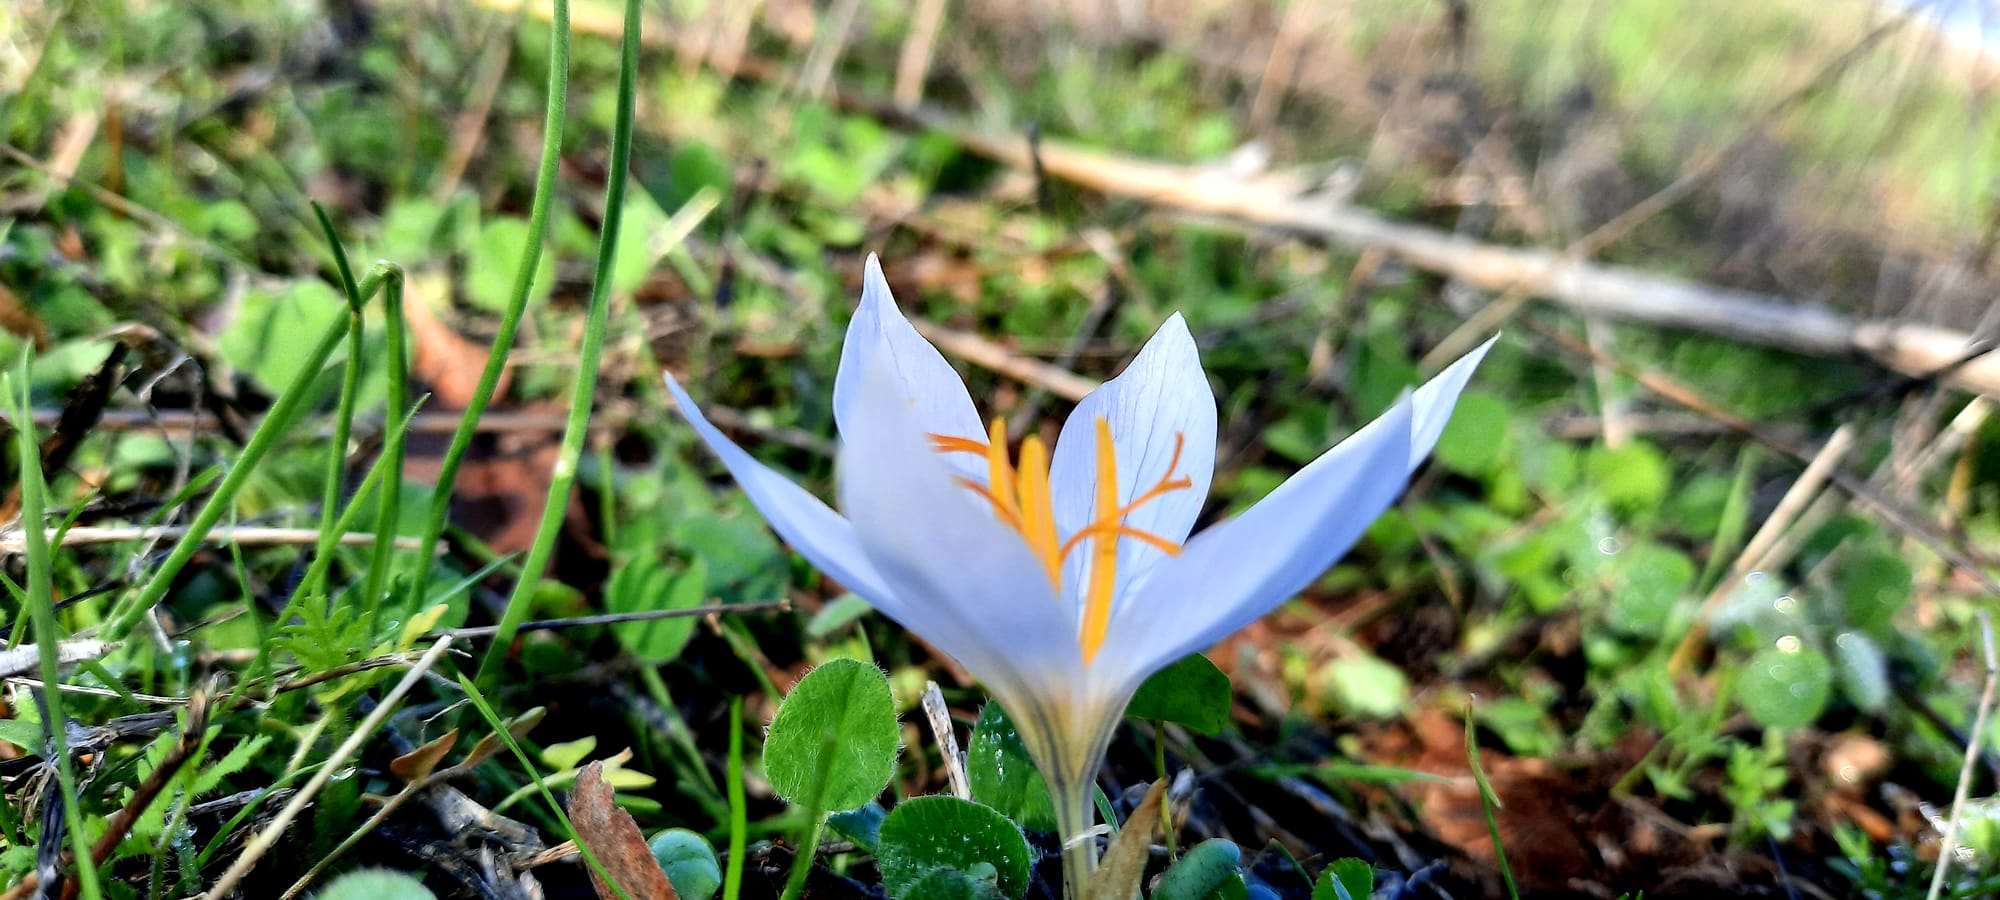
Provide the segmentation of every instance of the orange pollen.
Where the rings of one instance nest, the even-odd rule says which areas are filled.
[[[985,483],[963,475],[955,480],[988,502],[997,518],[1019,533],[1046,573],[1053,589],[1061,591],[1063,561],[1086,540],[1092,542],[1079,644],[1087,664],[1102,645],[1108,627],[1115,587],[1118,539],[1128,537],[1175,556],[1182,545],[1158,535],[1123,524],[1127,515],[1169,493],[1192,488],[1191,477],[1177,476],[1186,437],[1177,432],[1173,452],[1163,477],[1124,505],[1118,502],[1117,459],[1108,421],[1101,416],[1096,420],[1095,487],[1092,522],[1059,540],[1049,483],[1049,450],[1039,436],[1030,435],[1022,443],[1018,463],[1009,460],[1006,450],[1004,418],[992,421],[985,441],[939,434],[928,435],[938,453],[970,453],[985,459],[989,473]]]

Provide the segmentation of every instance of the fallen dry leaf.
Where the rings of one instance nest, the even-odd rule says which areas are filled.
[[[1150,849],[1165,797],[1167,780],[1161,779],[1152,784],[1144,798],[1135,809],[1108,848],[1097,872],[1091,878],[1085,893],[1090,900],[1118,900],[1136,895],[1147,864]]]
[[[569,814],[580,841],[588,847],[602,869],[634,900],[675,900],[678,895],[653,856],[633,818],[615,805],[613,788],[601,780],[602,762],[593,762],[580,771],[571,800]],[[616,900],[620,895],[604,882],[594,866],[590,871],[590,879],[600,900]]]

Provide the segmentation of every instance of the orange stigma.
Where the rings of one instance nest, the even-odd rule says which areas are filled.
[[[1124,524],[1125,517],[1137,509],[1172,492],[1193,487],[1188,476],[1175,477],[1184,449],[1184,434],[1176,433],[1173,453],[1162,479],[1129,501],[1119,504],[1116,451],[1107,419],[1096,418],[1096,474],[1092,521],[1064,539],[1058,537],[1049,482],[1049,450],[1039,436],[1031,435],[1023,440],[1017,465],[1007,457],[1005,420],[997,418],[990,424],[986,441],[938,434],[929,435],[936,453],[971,453],[987,460],[988,476],[985,483],[961,475],[955,480],[991,504],[995,517],[1017,532],[1043,567],[1053,589],[1061,592],[1063,560],[1086,540],[1092,543],[1079,644],[1087,665],[1094,658],[1106,637],[1115,587],[1118,539],[1132,538],[1174,556],[1180,552],[1181,544]]]

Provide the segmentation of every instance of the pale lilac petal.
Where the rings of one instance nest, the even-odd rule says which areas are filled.
[[[1260,617],[1314,581],[1343,555],[1405,488],[1412,434],[1413,402],[1407,398],[1288,479],[1263,500],[1236,517],[1204,531],[1186,544],[1181,554],[1152,568],[1133,588],[1133,595],[1111,624],[1095,665],[1106,667],[1092,676],[1113,683],[1136,684],[1155,670],[1187,654],[1206,648]]]
[[[1429,455],[1445,429],[1457,400],[1483,358],[1498,339],[1497,334],[1456,361],[1417,390],[1412,398],[1414,409],[1412,443],[1408,469],[1412,474]]]
[[[960,376],[931,343],[921,336],[900,311],[884,277],[877,257],[871,253],[866,260],[863,295],[847,329],[835,381],[833,401],[836,424],[844,437],[852,431],[856,406],[862,401],[864,366],[879,362],[891,377],[878,383],[911,404],[915,421],[922,432],[984,441],[986,430]],[[983,463],[961,454],[960,467],[984,472]]]
[[[814,567],[877,606],[895,606],[896,598],[888,590],[863,551],[849,522],[797,484],[756,460],[713,426],[670,373],[663,378],[684,417],[721,461],[774,530]]]
[[[928,443],[910,407],[896,399],[894,389],[868,383],[852,408],[840,459],[839,499],[876,571],[901,602],[901,611],[891,616],[950,655],[981,679],[1015,696],[1081,689],[1081,659],[1074,623],[1054,595],[1045,572],[1016,531],[995,517],[990,506],[954,480],[954,473]],[[875,381],[894,378],[884,365],[872,365],[855,376]]]
[[[1094,516],[1097,454],[1096,422],[1101,416],[1109,424],[1116,453],[1120,503],[1127,503],[1165,478],[1186,476],[1192,487],[1167,494],[1133,511],[1124,520],[1127,525],[1177,543],[1185,541],[1206,499],[1213,473],[1217,425],[1217,405],[1201,366],[1197,347],[1182,316],[1176,312],[1154,335],[1121,374],[1082,399],[1063,426],[1051,460],[1051,491],[1059,529],[1065,537],[1089,524]],[[1162,551],[1134,539],[1121,540],[1117,568],[1118,597],[1133,578],[1166,556]],[[1088,582],[1089,546],[1081,545],[1066,560],[1065,584],[1074,596]],[[1183,448],[1177,465],[1169,472],[1178,435]]]

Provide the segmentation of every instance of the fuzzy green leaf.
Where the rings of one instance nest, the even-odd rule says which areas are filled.
[[[766,741],[764,761],[768,778],[779,796],[798,804],[811,798],[818,771],[827,766],[823,810],[842,811],[858,808],[876,797],[892,779],[899,740],[894,703],[886,676],[873,665],[850,659],[834,659],[808,672],[792,689],[774,718]],[[833,738],[831,752],[821,759],[829,733]]]

